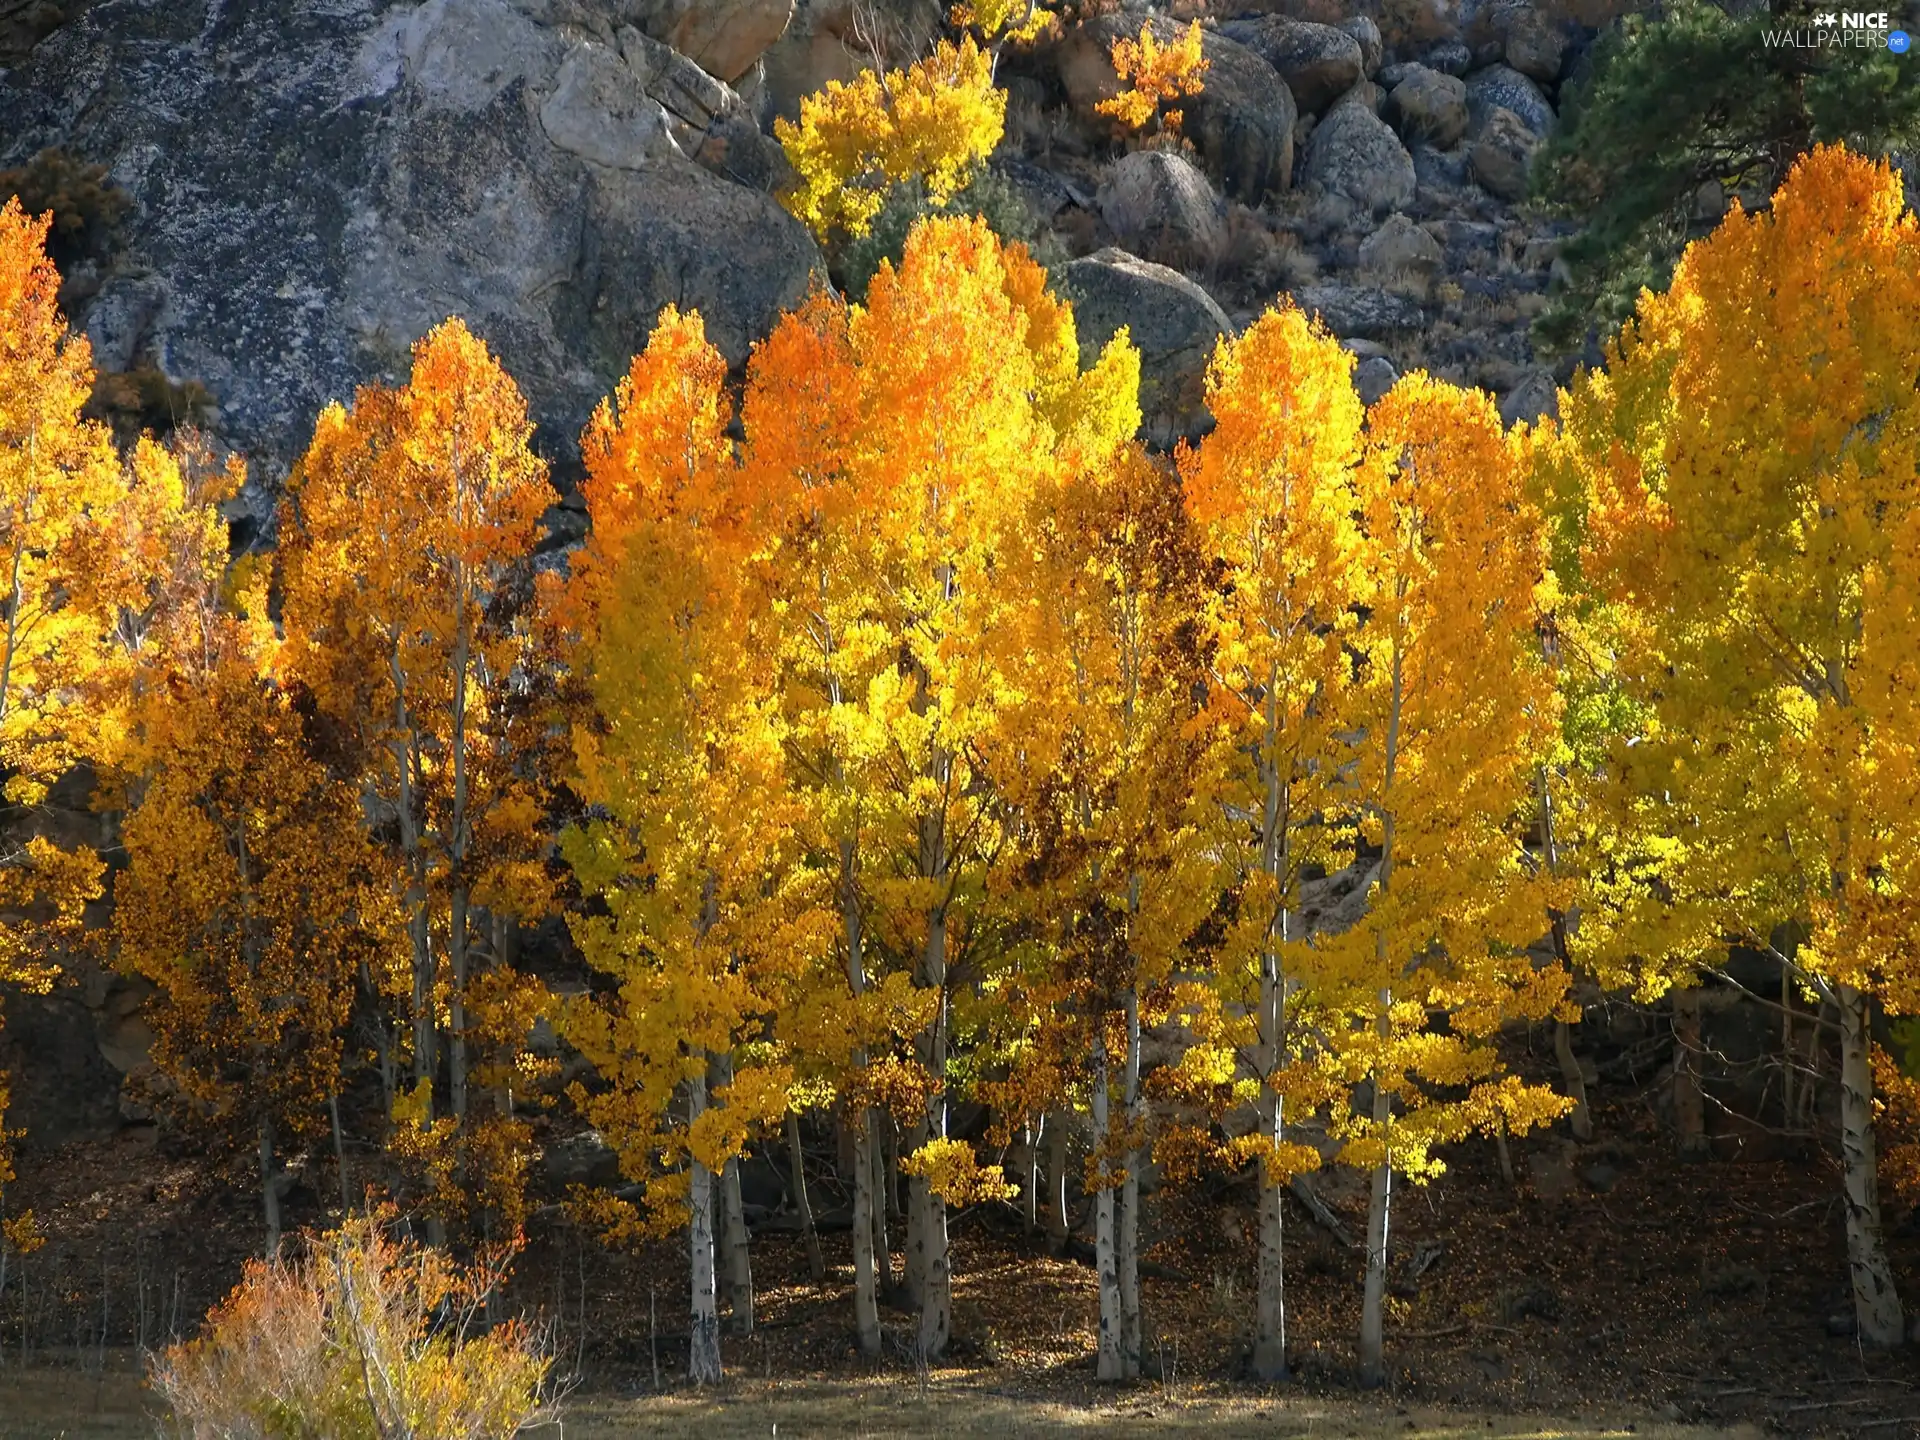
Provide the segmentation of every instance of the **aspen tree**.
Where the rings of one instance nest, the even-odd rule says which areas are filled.
[[[100,670],[111,658],[112,609],[98,602],[91,580],[98,516],[120,502],[125,485],[109,431],[80,415],[94,381],[90,348],[83,337],[70,335],[56,303],[60,280],[46,249],[51,216],[28,217],[15,199],[0,207],[0,566],[4,566],[4,610],[0,617],[0,759],[9,808],[33,806],[81,755],[75,739],[91,733],[89,699],[99,693]],[[42,993],[53,983],[61,953],[80,940],[84,907],[100,893],[101,860],[88,849],[67,850],[36,834],[0,860],[0,981]],[[0,1194],[12,1174],[4,1122],[6,1086],[0,1075]],[[27,1227],[10,1225],[8,1234],[28,1235]]]
[[[1124,1381],[1140,1375],[1139,1212],[1146,1118],[1141,1072],[1141,1027],[1165,1016],[1183,945],[1214,905],[1198,827],[1186,812],[1191,743],[1186,727],[1195,676],[1177,639],[1192,610],[1195,569],[1185,544],[1176,478],[1130,443],[1108,454],[1079,455],[1037,501],[1033,571],[1020,577],[1032,600],[1017,646],[1022,708],[1012,709],[990,755],[998,794],[1022,817],[1018,875],[1023,911],[1039,932],[1038,965],[1010,969],[1002,983],[1034,1034],[1014,1076],[1039,1082],[1000,1107],[1007,1125],[1085,1088],[1093,1126],[1088,1188],[1094,1199],[1096,1264],[1100,1298],[1097,1376]]]
[[[1444,1169],[1433,1147],[1474,1130],[1519,1133],[1564,1113],[1569,1101],[1501,1074],[1493,1043],[1504,1020],[1553,1016],[1563,1000],[1568,978],[1557,963],[1537,968],[1527,953],[1547,907],[1523,842],[1536,773],[1556,737],[1558,700],[1536,636],[1542,604],[1551,588],[1545,532],[1491,399],[1414,373],[1372,408],[1368,435],[1386,464],[1365,470],[1362,521],[1372,592],[1368,618],[1355,637],[1366,667],[1354,780],[1364,840],[1379,851],[1367,915],[1352,931],[1319,942],[1308,988],[1326,1021],[1329,1069],[1347,1085],[1371,1090],[1369,1106],[1336,1105],[1334,1131],[1345,1140],[1341,1160],[1372,1172],[1359,1364],[1365,1384],[1384,1384],[1384,1307],[1393,1175],[1420,1182]]]
[[[1308,943],[1295,915],[1303,871],[1330,860],[1346,732],[1355,722],[1348,650],[1369,585],[1357,525],[1364,411],[1351,384],[1352,356],[1290,304],[1266,313],[1242,338],[1222,344],[1209,369],[1207,394],[1217,427],[1182,461],[1188,511],[1202,552],[1221,577],[1201,612],[1202,647],[1208,669],[1207,750],[1199,787],[1213,803],[1222,887],[1235,894],[1236,918],[1216,961],[1222,999],[1238,1022],[1211,1037],[1243,1051],[1257,1082],[1258,1130],[1236,1158],[1259,1164],[1259,1239],[1253,1374],[1268,1381],[1286,1378],[1281,1198],[1292,1175],[1320,1163],[1316,1148],[1287,1140],[1285,1100],[1291,1087],[1302,1104],[1312,1104],[1287,1010],[1295,959]]]
[[[524,1036],[512,1033],[538,1000],[500,954],[513,918],[536,913],[545,905],[539,825],[543,724],[525,711],[516,674],[535,642],[526,600],[538,520],[555,495],[531,449],[524,398],[479,340],[453,319],[417,343],[410,382],[399,390],[363,387],[351,408],[329,406],[288,486],[280,557],[289,676],[306,691],[362,790],[369,813],[389,818],[384,845],[404,911],[411,958],[411,1091],[397,1104],[392,1144],[427,1173],[434,1223],[477,1210],[514,1218],[528,1148],[506,1076],[475,1061],[512,1058]]]
[[[1920,239],[1893,171],[1836,147],[1819,147],[1797,165],[1764,215],[1735,210],[1711,237],[1688,248],[1665,295],[1646,294],[1612,351],[1609,367],[1574,388],[1580,428],[1569,427],[1586,492],[1585,571],[1632,625],[1616,658],[1621,685],[1646,718],[1607,761],[1657,846],[1657,896],[1630,896],[1634,948],[1657,963],[1672,954],[1702,955],[1736,940],[1768,952],[1837,1010],[1841,1028],[1841,1145],[1848,1255],[1859,1335],[1874,1346],[1904,1341],[1903,1312],[1880,1231],[1868,1034],[1874,1004],[1903,1010],[1915,1002],[1910,936],[1912,815],[1898,786],[1913,735],[1902,687],[1913,642],[1909,547],[1920,439],[1913,375],[1920,372],[1920,296],[1911,285]]]
[[[606,910],[573,919],[574,934],[592,967],[616,980],[617,991],[569,1010],[565,1027],[611,1088],[577,1098],[613,1140],[628,1174],[642,1183],[656,1224],[687,1223],[693,1282],[690,1375],[698,1384],[721,1379],[716,1267],[716,1196],[751,1135],[780,1124],[794,1076],[781,1046],[767,1046],[789,967],[806,967],[813,947],[806,906],[787,904],[782,875],[784,820],[781,732],[748,580],[758,523],[726,433],[725,363],[706,340],[698,317],[667,310],[612,400],[599,407],[583,438],[592,533],[567,589],[577,668],[592,699],[592,716],[575,726],[576,788],[595,818],[568,833],[563,847],[583,886]],[[656,1174],[660,1158],[685,1168]],[[673,1114],[684,1093],[685,1121]]]

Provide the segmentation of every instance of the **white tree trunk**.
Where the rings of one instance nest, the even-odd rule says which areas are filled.
[[[689,1208],[689,1238],[691,1273],[691,1294],[689,1378],[696,1385],[719,1383],[722,1377],[715,1258],[712,1173],[694,1158],[690,1162]],[[689,1120],[696,1121],[705,1112],[707,1091],[705,1076],[698,1076],[689,1081]]]
[[[1564,1021],[1555,1021],[1554,1048],[1566,1093],[1574,1103],[1569,1119],[1572,1133],[1575,1139],[1584,1143],[1593,1139],[1593,1128],[1586,1090],[1584,1072],[1572,1048],[1570,1024]]]
[[[721,1178],[723,1213],[722,1246],[729,1297],[731,1332],[737,1335],[752,1334],[754,1322],[754,1297],[749,1236],[745,1222],[738,1157],[728,1159]]]
[[[1256,1290],[1256,1325],[1250,1371],[1254,1379],[1271,1383],[1288,1379],[1285,1324],[1283,1182],[1264,1161],[1258,1171],[1258,1244]],[[1261,1065],[1264,1079],[1283,1064],[1281,1029],[1283,995],[1277,956],[1271,953],[1263,957],[1259,1004]],[[1278,1146],[1285,1132],[1282,1096],[1263,1082],[1258,1104],[1262,1138]]]
[[[1884,1245],[1878,1193],[1866,994],[1854,987],[1839,985],[1834,988],[1841,1021],[1841,1134],[1848,1256],[1858,1335],[1864,1343],[1881,1347],[1899,1346],[1905,1338],[1903,1310]]]
[[[1126,998],[1126,1056],[1123,1089],[1129,1144],[1125,1157],[1126,1176],[1119,1193],[1118,1273],[1121,1319],[1121,1345],[1126,1379],[1139,1379],[1144,1349],[1139,1281],[1140,1211],[1139,1170],[1143,1155],[1134,1143],[1141,1132],[1142,1110],[1140,1087],[1141,1041],[1137,993],[1129,992]]]
[[[1363,1387],[1379,1387],[1385,1383],[1384,1346],[1384,1312],[1389,1246],[1389,1216],[1392,1167],[1390,1159],[1373,1171],[1368,1217],[1366,1265],[1360,1347],[1360,1376]],[[1376,1076],[1373,1114],[1378,1130],[1383,1134],[1391,1112],[1391,1100]],[[1382,1015],[1388,1002],[1383,994]]]
[[[852,1226],[852,1243],[855,1275],[854,1304],[859,1345],[863,1354],[872,1357],[880,1355],[882,1341],[878,1309],[874,1214],[883,1208],[875,1191],[875,1166],[872,1159],[878,1148],[875,1132],[876,1120],[871,1112],[861,1113],[849,1120],[854,1126],[854,1200]]]
[[[1116,1246],[1116,1195],[1111,1183],[1110,1148],[1114,1138],[1111,1125],[1110,1072],[1103,1024],[1097,1020],[1093,1045],[1090,1104],[1095,1154],[1095,1239],[1098,1306],[1098,1328],[1096,1378],[1104,1382],[1126,1379],[1121,1339],[1121,1311]]]
[[[825,1279],[825,1263],[815,1222],[805,1170],[805,1156],[799,1114],[790,1110],[784,1121],[792,1174],[793,1196],[801,1224],[810,1278],[817,1285]]]

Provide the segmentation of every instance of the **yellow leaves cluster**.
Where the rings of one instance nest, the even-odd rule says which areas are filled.
[[[1201,95],[1209,63],[1204,57],[1202,29],[1197,20],[1169,44],[1161,42],[1150,19],[1143,22],[1137,39],[1117,38],[1110,47],[1110,60],[1124,87],[1120,93],[1097,104],[1096,109],[1131,130],[1142,131],[1158,117],[1160,134],[1178,134],[1184,113],[1178,106],[1166,106],[1166,102]]]
[[[967,35],[957,44],[942,39],[931,55],[902,70],[879,75],[867,69],[850,82],[830,81],[823,90],[802,100],[798,122],[776,119],[775,132],[799,180],[784,201],[790,211],[822,239],[838,231],[856,237],[866,234],[893,186],[915,181],[936,207],[950,199],[998,144],[1003,132],[1006,95],[993,84],[991,55]]]
[[[957,1139],[938,1137],[923,1144],[900,1162],[901,1173],[924,1180],[930,1191],[950,1206],[956,1207],[1010,1199],[1019,1193],[1017,1187],[1006,1181],[1001,1166],[980,1164],[971,1144]]]
[[[1024,44],[1040,37],[1056,19],[1056,14],[1032,0],[976,0],[976,4],[955,4],[949,11],[949,20],[957,29],[975,29],[990,42]]]

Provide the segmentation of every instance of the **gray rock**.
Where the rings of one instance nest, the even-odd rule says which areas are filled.
[[[1361,44],[1354,36],[1332,26],[1268,15],[1229,22],[1221,27],[1222,33],[1253,51],[1276,69],[1301,109],[1318,113],[1364,76],[1364,59]]]
[[[1472,56],[1468,46],[1456,39],[1445,39],[1430,47],[1423,57],[1423,64],[1441,73],[1458,77],[1465,75],[1472,65]]]
[[[762,57],[762,78],[756,87],[743,76],[738,82],[744,95],[751,88],[764,100],[766,115],[797,116],[800,100],[833,80],[846,81],[872,65],[875,48],[888,66],[908,64],[926,53],[945,20],[948,7],[942,0],[889,0],[880,11],[858,0],[794,0],[791,21]]]
[[[553,1190],[563,1191],[575,1185],[599,1188],[618,1184],[621,1174],[618,1154],[598,1131],[590,1129],[546,1144],[542,1156],[542,1173]]]
[[[1617,1183],[1619,1176],[1617,1168],[1603,1160],[1587,1167],[1582,1172],[1582,1177],[1590,1188],[1600,1193],[1610,1192]]]
[[[1354,369],[1353,384],[1362,403],[1371,406],[1390,391],[1399,378],[1398,371],[1389,359],[1378,355],[1360,360]]]
[[[1434,237],[1403,214],[1392,215],[1359,246],[1358,256],[1361,272],[1377,277],[1390,278],[1394,284],[1428,281],[1444,268],[1445,250]]]
[[[1365,106],[1346,106],[1332,111],[1316,126],[1305,150],[1303,173],[1307,182],[1330,194],[1342,195],[1377,213],[1404,208],[1413,200],[1417,179],[1411,158],[1391,129]]]
[[[1360,105],[1376,115],[1380,114],[1385,98],[1385,93],[1380,86],[1369,80],[1362,79],[1336,100],[1332,108],[1350,105]]]
[[[621,15],[651,37],[669,45],[709,73],[730,82],[744,77],[786,30],[794,14],[794,0],[622,0]]]
[[[1231,324],[1216,302],[1198,284],[1175,271],[1111,247],[1067,265],[1061,277],[1061,292],[1072,301],[1083,360],[1090,363],[1119,329],[1125,325],[1141,354],[1143,429],[1150,438],[1162,441],[1201,434],[1210,424],[1204,408],[1203,375],[1219,339],[1231,333]]]
[[[1467,184],[1470,178],[1468,154],[1464,146],[1440,151],[1428,145],[1417,145],[1411,151],[1419,184],[1429,191],[1452,192]]]
[[[679,150],[667,132],[667,116],[661,104],[647,95],[640,78],[611,47],[585,40],[572,48],[561,63],[551,93],[538,112],[546,138],[560,149],[603,166],[636,170],[658,162]]]
[[[1381,289],[1334,283],[1322,283],[1303,287],[1293,292],[1294,301],[1309,314],[1317,314],[1332,334],[1342,339],[1353,338],[1384,340],[1425,327],[1426,318],[1418,303]]]
[[[1183,100],[1183,132],[1198,151],[1203,165],[1225,194],[1252,207],[1290,187],[1294,168],[1296,100],[1273,67],[1251,50],[1216,31],[1204,31],[1202,52],[1209,65],[1202,94]],[[1088,127],[1098,133],[1110,132],[1113,123],[1094,108],[1119,92],[1119,82],[1109,57],[1114,40],[1138,33],[1138,16],[1107,15],[1092,19],[1070,30],[1056,51],[1055,62],[1070,104]],[[1171,42],[1182,28],[1164,16],[1151,20],[1157,38]]]
[[[1567,50],[1567,40],[1563,30],[1529,6],[1512,15],[1504,34],[1503,51],[1507,64],[1520,73],[1544,84],[1556,83],[1561,73]]]
[[[1445,151],[1464,137],[1469,121],[1466,82],[1421,65],[1399,66],[1400,78],[1388,94],[1382,114],[1409,147],[1424,143]]]
[[[1470,149],[1470,163],[1475,180],[1489,193],[1509,202],[1519,202],[1528,194],[1532,161],[1540,143],[1536,134],[1513,112],[1496,108],[1482,126]]]
[[[1357,15],[1344,20],[1337,27],[1354,38],[1361,48],[1364,75],[1371,78],[1380,67],[1383,56],[1383,42],[1379,27],[1372,18],[1364,15]]]
[[[1497,108],[1509,110],[1536,136],[1544,137],[1552,133],[1556,123],[1555,111],[1532,79],[1505,65],[1492,65],[1469,76],[1466,83],[1471,133],[1477,137]]]
[[[310,437],[316,411],[368,381],[404,376],[410,343],[449,315],[459,315],[489,343],[528,395],[543,452],[566,462],[583,422],[644,341],[663,303],[700,308],[716,344],[736,364],[822,270],[811,238],[768,196],[715,177],[673,151],[646,75],[604,38],[546,26],[509,0],[343,0],[292,6],[261,0],[115,0],[76,17],[0,78],[0,166],[57,143],[106,164],[137,203],[123,227],[122,257],[91,304],[119,356],[151,358],[169,374],[202,381],[217,401],[216,436],[250,456],[254,518],[266,516],[279,478]]]
[[[1550,373],[1535,371],[1512,388],[1500,401],[1499,410],[1503,424],[1510,427],[1518,423],[1533,423],[1543,418],[1558,419],[1558,389]]]
[[[1182,269],[1202,269],[1216,260],[1224,246],[1225,232],[1216,197],[1203,174],[1178,154],[1162,150],[1141,150],[1126,155],[1112,166],[1095,199],[1101,216],[1126,248]]]

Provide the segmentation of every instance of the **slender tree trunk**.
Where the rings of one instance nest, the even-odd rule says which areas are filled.
[[[691,1273],[691,1296],[689,1378],[696,1385],[719,1383],[722,1377],[716,1272],[712,1173],[697,1159],[690,1158],[689,1209],[689,1238]],[[703,1074],[689,1081],[689,1121],[697,1121],[707,1108],[707,1083]]]
[[[874,1155],[877,1149],[873,1111],[858,1111],[848,1120],[853,1127],[854,1161],[854,1198],[852,1224],[852,1243],[855,1275],[854,1298],[856,1326],[862,1353],[872,1358],[881,1354],[882,1342],[878,1308],[874,1213],[884,1209],[876,1193]]]
[[[1373,1171],[1368,1214],[1367,1248],[1360,1350],[1361,1385],[1372,1388],[1384,1385],[1386,1376],[1384,1361],[1384,1307],[1389,1247],[1389,1213],[1392,1167],[1390,1159]],[[1376,1078],[1373,1113],[1377,1128],[1383,1133],[1391,1113],[1391,1098]],[[1383,1026],[1389,996],[1382,992]]]
[[[1565,1021],[1554,1021],[1554,1049],[1566,1092],[1574,1104],[1569,1118],[1573,1137],[1583,1143],[1591,1140],[1594,1134],[1586,1090],[1584,1072],[1572,1046],[1570,1024]]]
[[[1705,1130],[1704,1099],[1701,1087],[1701,1058],[1702,1054],[1700,992],[1698,986],[1689,985],[1673,991],[1673,1017],[1675,1048],[1672,1077],[1672,1092],[1680,1155],[1683,1160],[1696,1161],[1707,1159],[1710,1149]]]
[[[1253,1378],[1271,1384],[1288,1380],[1285,1328],[1283,1178],[1263,1160],[1258,1171],[1258,1246],[1256,1292],[1256,1326],[1250,1371]],[[1281,1095],[1263,1085],[1257,1106],[1263,1139],[1280,1144],[1284,1121]],[[1262,1030],[1268,1030],[1275,1003],[1272,993],[1275,983],[1269,965],[1262,979]]]
[[[336,1088],[329,1092],[328,1105],[336,1167],[336,1174],[341,1198],[343,1219],[351,1214],[351,1205],[344,1153],[344,1138],[339,1109],[338,1092]]]
[[[1793,1129],[1796,1122],[1796,1066],[1798,1062],[1795,1040],[1795,1022],[1792,1004],[1793,989],[1790,969],[1782,963],[1780,982],[1780,1001],[1782,1012],[1781,1046],[1783,1087],[1782,1104],[1783,1128]]]
[[[1040,1148],[1045,1126],[1044,1113],[1037,1123],[1030,1119],[1025,1128],[1026,1153],[1025,1158],[1025,1184],[1023,1188],[1023,1223],[1025,1232],[1030,1235],[1037,1231],[1039,1222]]]
[[[909,1283],[919,1309],[918,1345],[921,1358],[929,1362],[943,1355],[951,1336],[951,1277],[945,1202],[922,1176],[912,1176],[909,1187],[908,1244]],[[933,1087],[925,1112],[915,1128],[916,1146],[945,1137],[947,1110],[944,1084],[948,1059],[947,1006],[945,1000],[947,924],[944,908],[936,906],[927,913],[928,933],[921,967],[920,984],[937,995],[934,1017],[923,1042],[923,1064]],[[922,873],[938,876],[946,870],[942,842],[937,833],[923,839]]]
[[[749,1236],[745,1221],[738,1156],[729,1158],[722,1173],[722,1194],[724,1213],[723,1244],[730,1310],[730,1326],[733,1334],[750,1335],[754,1326],[754,1297]]]
[[[261,1119],[258,1132],[258,1144],[264,1220],[266,1232],[264,1253],[269,1262],[279,1257],[282,1231],[282,1217],[280,1195],[275,1172],[275,1130],[271,1120]]]
[[[1278,707],[1279,675],[1270,672],[1267,690],[1266,733],[1259,759],[1265,785],[1260,869],[1274,881],[1277,910],[1270,920],[1267,940],[1262,952],[1258,1004],[1258,1044],[1261,1087],[1257,1107],[1263,1140],[1277,1150],[1284,1141],[1284,1101],[1271,1082],[1287,1064],[1285,976],[1281,948],[1290,940],[1286,889],[1290,864],[1291,795],[1290,776],[1281,774],[1282,715]],[[1255,1336],[1250,1368],[1253,1379],[1281,1383],[1288,1378],[1285,1319],[1283,1188],[1286,1178],[1264,1158],[1258,1172],[1258,1235]]]
[[[470,953],[468,944],[469,896],[464,886],[456,886],[451,896],[448,948],[450,979],[448,1038],[449,1105],[461,1135],[465,1136],[469,1108],[467,1018],[465,1003]]]
[[[888,1219],[898,1211],[895,1189],[897,1146],[890,1139],[891,1116],[884,1110],[876,1108],[867,1112],[871,1135],[868,1147],[870,1182],[873,1198],[871,1213],[871,1243],[876,1265],[878,1281],[883,1291],[892,1291],[897,1283],[893,1265]]]
[[[1127,1050],[1123,1082],[1123,1096],[1129,1143],[1125,1156],[1126,1173],[1120,1189],[1120,1203],[1118,1271],[1121,1314],[1121,1342],[1125,1379],[1140,1378],[1143,1348],[1139,1278],[1140,1230],[1140,1167],[1143,1155],[1137,1144],[1143,1118],[1140,1088],[1141,1044],[1138,994],[1130,990],[1125,998]]]
[[[1090,1105],[1094,1146],[1095,1190],[1095,1242],[1098,1307],[1096,1378],[1104,1382],[1126,1379],[1121,1339],[1121,1312],[1116,1247],[1116,1197],[1112,1182],[1111,1148],[1114,1138],[1110,1117],[1110,1071],[1104,1029],[1104,1016],[1096,1017],[1093,1044]]]
[[[1064,1253],[1070,1239],[1071,1225],[1067,1185],[1069,1154],[1069,1137],[1065,1111],[1057,1111],[1048,1115],[1044,1122],[1047,1139],[1048,1232],[1050,1249],[1056,1254]]]
[[[1852,986],[1834,986],[1841,1023],[1841,1135],[1848,1257],[1858,1334],[1863,1342],[1880,1347],[1898,1347],[1906,1338],[1902,1305],[1884,1244],[1880,1213],[1872,1107],[1872,1084],[1867,995]]]
[[[785,1122],[786,1138],[788,1143],[794,1200],[800,1219],[810,1278],[816,1285],[825,1279],[825,1265],[810,1199],[805,1169],[805,1156],[798,1112],[789,1111]]]

